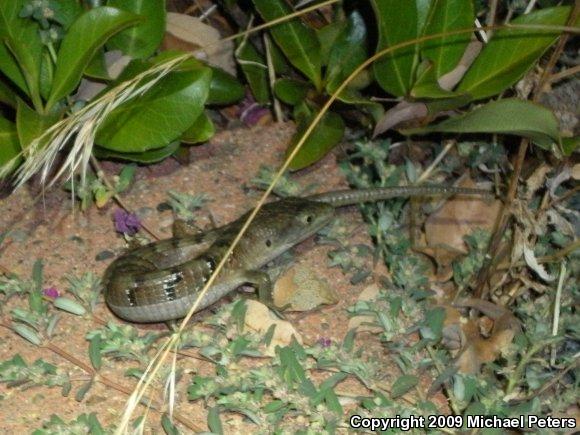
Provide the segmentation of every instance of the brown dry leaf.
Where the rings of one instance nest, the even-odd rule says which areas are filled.
[[[569,179],[573,177],[573,172],[574,168],[566,165],[553,177],[548,179],[545,184],[549,187],[549,192],[551,197],[555,199],[557,197],[555,193],[557,188],[563,183]]]
[[[475,60],[481,51],[483,44],[478,40],[475,38],[468,44],[464,53],[457,66],[451,71],[445,74],[438,79],[439,86],[445,90],[452,90],[461,80],[471,65]]]
[[[417,102],[410,103],[406,101],[402,101],[385,113],[377,123],[373,132],[373,138],[388,130],[404,122],[408,121],[424,119],[429,114],[428,109],[425,103]]]
[[[371,323],[375,320],[373,316],[360,315],[353,317],[349,320],[347,331],[356,328],[360,332],[365,332],[378,333],[382,331],[382,328],[378,326],[372,326],[368,324]],[[379,293],[379,288],[377,284],[373,283],[365,288],[360,294],[357,301],[371,301],[375,300]]]
[[[298,343],[303,344],[302,336],[296,330],[290,322],[275,317],[265,305],[257,301],[251,300],[246,300],[246,312],[244,328],[244,332],[253,332],[263,336],[272,325],[276,325],[272,339],[269,346],[265,350],[264,354],[271,357],[275,356],[275,350],[276,346],[285,346],[289,345],[294,337]]]
[[[116,79],[132,59],[130,56],[123,55],[121,51],[117,50],[112,50],[104,54],[105,60],[105,64],[108,74],[111,79]],[[80,100],[89,101],[107,87],[107,85],[101,81],[99,81],[87,78],[83,78],[80,84],[76,95],[74,96],[75,100]]]
[[[535,192],[543,186],[546,180],[546,176],[552,168],[545,163],[543,163],[535,169],[532,174],[528,177],[526,181],[527,189],[525,196],[528,199],[532,198]]]
[[[162,50],[169,50],[176,49],[193,52],[198,59],[205,61],[211,65],[218,67],[235,76],[236,70],[234,56],[234,46],[232,41],[221,42],[221,37],[218,30],[200,21],[198,18],[183,14],[168,12],[166,22],[166,31],[162,46]]]
[[[491,231],[501,206],[501,201],[484,199],[480,197],[462,196],[456,196],[449,200],[438,210],[429,216],[425,225],[425,230],[427,246],[433,249],[447,246],[457,253],[468,253],[463,237],[473,232],[476,228],[480,228]],[[435,258],[438,263],[444,265],[449,264],[457,255],[447,255]],[[467,179],[468,183],[463,183],[463,187],[475,187],[474,183]]]
[[[580,180],[580,164],[576,164],[572,167],[571,171],[571,175],[574,180]]]
[[[493,361],[508,349],[515,335],[519,332],[521,327],[520,323],[514,315],[508,310],[500,306],[487,301],[476,299],[465,299],[454,304],[455,307],[472,308],[481,312],[494,321],[493,328],[490,338],[483,338],[479,332],[481,329],[481,325],[485,325],[486,321],[480,322],[477,333],[474,332],[473,327],[474,323],[472,321],[465,323],[462,329],[465,336],[465,342],[464,347],[456,362],[459,372],[470,374],[478,374],[483,364]]]
[[[331,286],[324,280],[320,279],[314,271],[304,264],[296,264],[287,270],[276,282],[274,287],[273,296],[274,306],[278,308],[283,308],[292,311],[309,311],[324,305],[330,305],[338,302],[338,296]]]

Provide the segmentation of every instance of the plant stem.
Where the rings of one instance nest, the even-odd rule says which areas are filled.
[[[91,156],[91,162],[94,167],[97,176],[105,185],[111,192],[115,192],[115,188],[114,187],[105,174],[97,160],[92,154]],[[163,238],[155,232],[152,228],[148,226],[145,222],[141,221],[140,224],[149,234],[157,240],[161,240]],[[132,212],[130,208],[124,202],[116,192],[113,196],[113,197],[118,204],[128,213]]]
[[[479,273],[476,281],[474,295],[477,298],[481,298],[485,299],[487,295],[484,288],[489,279],[495,271],[496,262],[493,253],[497,252],[510,217],[509,210],[511,205],[515,198],[524,160],[530,141],[525,137],[520,143],[512,176],[510,181],[506,200],[501,209],[498,217],[494,226],[493,236],[488,246],[485,263]],[[537,103],[540,96],[544,91],[544,87],[549,81],[550,72],[556,63],[562,52],[569,35],[564,32],[560,37],[559,41],[551,56],[535,89],[532,100]],[[573,25],[580,9],[580,2],[576,2],[575,6],[570,15],[567,24],[569,26]]]

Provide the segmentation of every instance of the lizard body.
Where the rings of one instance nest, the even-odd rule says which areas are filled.
[[[105,299],[111,310],[121,318],[135,322],[161,322],[181,318],[185,316],[247,218],[247,213],[236,220],[221,227],[197,234],[174,234],[173,238],[152,243],[126,252],[111,263],[104,274]],[[212,286],[208,290],[198,307],[198,311],[204,309],[243,284],[251,284],[256,287],[262,300],[270,302],[271,284],[268,275],[259,269],[281,254],[312,235],[331,221],[336,207],[399,197],[406,197],[463,194],[468,195],[490,195],[486,190],[437,186],[405,186],[328,192],[304,198],[287,198],[264,205],[234,250]]]

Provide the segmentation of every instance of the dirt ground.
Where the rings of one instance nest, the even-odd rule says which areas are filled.
[[[165,237],[171,236],[172,211],[157,211],[157,206],[167,200],[167,190],[174,190],[193,194],[206,193],[211,200],[198,215],[201,226],[208,222],[208,210],[218,225],[231,221],[255,204],[260,193],[246,187],[262,165],[278,168],[293,130],[291,124],[227,131],[217,134],[210,143],[191,149],[192,164],[182,166],[172,159],[150,167],[139,167],[133,187],[122,195],[124,201],[152,228]],[[115,232],[112,217],[116,203],[99,210],[94,206],[84,213],[73,211],[69,194],[60,189],[47,192],[44,199],[31,206],[32,196],[28,188],[23,188],[1,202],[0,229],[12,226],[13,230],[0,249],[0,267],[23,276],[29,276],[36,259],[43,258],[45,287],[67,288],[63,277],[69,273],[79,275],[88,270],[101,275],[113,258],[98,261],[99,255],[108,250],[117,255],[127,247],[123,238]],[[53,413],[68,421],[83,413],[96,412],[103,427],[116,424],[128,397],[98,382],[81,403],[74,400],[74,392],[89,376],[49,349],[35,347],[4,326],[0,331],[0,362],[19,354],[30,364],[39,357],[69,372],[73,381],[73,393],[64,398],[59,388],[34,387],[23,391],[0,384],[0,433],[24,433],[40,427]],[[327,267],[327,247],[317,245],[309,239],[296,249],[296,258],[310,266],[329,282],[339,295],[340,303],[314,312],[288,315],[288,319],[302,335],[305,343],[314,343],[322,336],[341,341],[346,333],[348,318],[344,308],[352,304],[368,282],[353,286],[339,269]],[[64,314],[51,342],[88,364],[86,332],[102,327],[101,321],[123,322],[108,310],[102,299],[94,316],[85,318]],[[292,176],[304,186],[313,186],[311,193],[348,187],[336,164],[336,157],[332,154],[311,168]],[[186,401],[185,392],[191,376],[185,375],[178,388],[177,409],[204,430],[207,414],[200,401],[192,404]],[[136,364],[112,362],[106,358],[102,372],[130,392],[136,382],[123,376],[123,370]],[[355,206],[340,212],[346,222],[359,229],[356,238],[358,242],[370,243]],[[239,428],[241,417],[233,415],[222,418],[225,428]],[[180,357],[177,363],[187,370],[203,364],[198,360]],[[5,322],[9,319],[9,310],[16,305],[25,305],[26,301],[13,299],[2,311]],[[140,331],[165,329],[163,324],[136,325]],[[122,165],[108,163],[103,166],[109,174],[117,174]],[[152,412],[151,426],[157,419]]]

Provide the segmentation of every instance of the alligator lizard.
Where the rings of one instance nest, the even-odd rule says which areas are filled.
[[[184,317],[247,218],[247,213],[234,221],[219,228],[195,234],[174,226],[174,237],[130,250],[113,261],[106,271],[103,280],[106,301],[111,310],[121,318],[135,322],[162,322]],[[490,195],[486,190],[438,186],[405,186],[328,192],[303,198],[287,198],[264,205],[234,250],[212,286],[208,290],[198,307],[198,311],[209,306],[243,284],[252,284],[263,301],[270,302],[272,286],[268,275],[259,269],[276,257],[315,233],[331,221],[336,207],[399,197],[434,196],[459,194],[470,195]]]

